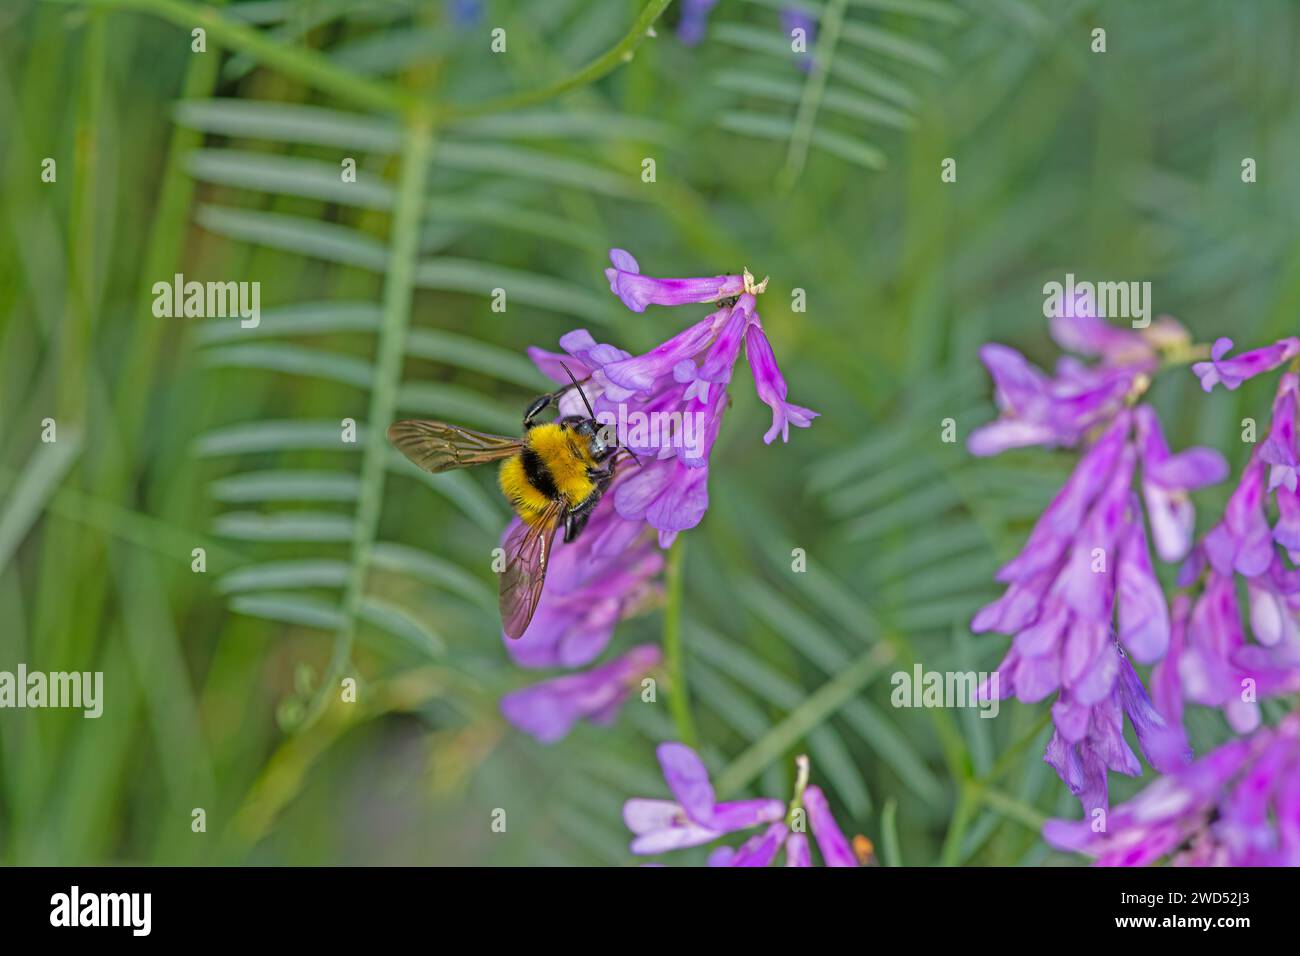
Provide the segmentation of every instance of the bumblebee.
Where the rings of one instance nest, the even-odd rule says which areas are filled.
[[[524,634],[540,600],[554,535],[562,525],[566,544],[577,538],[612,481],[622,452],[636,459],[631,450],[618,447],[598,421],[580,384],[564,365],[572,385],[538,397],[524,411],[521,438],[498,436],[430,420],[402,420],[388,427],[387,439],[419,468],[435,473],[499,461],[499,486],[520,520],[505,540],[507,565],[500,577],[499,603],[504,632],[512,639]],[[589,416],[570,415],[546,422],[537,421],[540,415],[557,402],[573,387],[578,390]]]

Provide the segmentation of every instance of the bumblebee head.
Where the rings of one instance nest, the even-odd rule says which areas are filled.
[[[565,416],[559,423],[587,441],[588,452],[594,461],[602,462],[619,450],[612,426],[603,426],[594,419],[580,416]]]

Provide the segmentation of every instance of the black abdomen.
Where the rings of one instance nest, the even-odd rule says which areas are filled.
[[[525,475],[530,484],[540,493],[553,500],[559,498],[559,493],[550,471],[537,452],[531,447],[526,447],[520,452]]]

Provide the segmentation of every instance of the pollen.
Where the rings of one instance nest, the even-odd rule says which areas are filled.
[[[853,851],[860,865],[865,866],[871,862],[874,856],[874,844],[868,837],[858,834],[853,837],[852,844]]]

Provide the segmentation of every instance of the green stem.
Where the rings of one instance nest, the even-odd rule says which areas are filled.
[[[965,835],[980,801],[979,787],[971,781],[964,781],[961,787],[958,799],[940,854],[940,865],[950,867],[958,864],[962,845]]]
[[[817,116],[844,18],[848,0],[829,0],[820,21],[820,30],[813,61],[796,113],[785,165],[781,175],[781,186],[786,189],[792,187],[804,167]]]
[[[679,739],[688,746],[695,747],[697,740],[690,705],[683,649],[682,623],[684,540],[679,537],[669,551],[666,573],[666,601],[663,638],[667,672],[670,680],[669,706]]]
[[[202,27],[209,38],[228,48],[247,54],[262,63],[358,106],[388,112],[418,112],[425,108],[421,100],[395,85],[370,78],[339,67],[322,54],[309,50],[285,46],[255,28],[227,18],[217,9],[179,0],[45,0],[51,2],[96,8],[135,11],[153,14],[187,30]]]
[[[786,820],[787,826],[793,829],[796,812],[803,810],[803,801],[810,775],[810,761],[806,755],[799,755],[796,759],[796,779],[793,794],[790,802]]]
[[[894,658],[889,646],[877,644],[814,692],[731,763],[716,780],[716,792],[720,798],[734,794],[753,780],[771,763],[855,695]]]
[[[632,58],[672,0],[649,0],[622,39],[597,59],[567,77],[549,86],[504,96],[476,104],[436,106],[391,83],[378,80],[341,68],[321,53],[288,46],[247,25],[223,16],[219,11],[182,0],[44,0],[52,3],[144,12],[155,15],[186,29],[202,27],[213,40],[354,105],[379,111],[409,114],[423,113],[441,121],[534,106],[601,79]]]
[[[1028,732],[1003,752],[994,764],[976,783],[981,786],[989,785],[1014,766],[1019,756],[1041,733],[1050,723],[1052,719],[1051,708],[1046,708]]]
[[[997,789],[982,786],[978,791],[981,800],[991,808],[1037,832],[1041,831],[1043,825],[1047,819],[1045,815],[1022,801]]]
[[[647,39],[654,24],[670,4],[672,0],[649,0],[628,31],[616,45],[586,66],[566,78],[546,87],[504,96],[477,104],[448,107],[446,113],[448,118],[466,117],[521,108],[536,105],[593,82],[609,74],[624,62],[631,59],[636,50]]]
[[[427,120],[418,120],[406,132],[401,154],[401,168],[385,285],[375,381],[368,412],[359,499],[350,559],[350,571],[343,601],[344,622],[337,632],[329,665],[318,692],[304,714],[303,726],[309,726],[323,714],[349,665],[358,616],[362,602],[371,551],[377,531],[383,498],[387,451],[386,426],[394,418],[410,315],[425,191],[434,139],[433,125]]]

